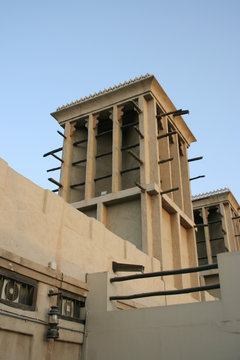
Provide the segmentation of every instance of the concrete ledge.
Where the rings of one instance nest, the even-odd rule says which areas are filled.
[[[64,275],[61,272],[60,274],[56,271],[19,256],[8,251],[0,249],[0,265],[5,268],[9,270],[31,278],[52,286],[57,287],[61,287],[65,290],[76,293],[85,297],[87,296],[88,290],[88,285],[80,280]]]

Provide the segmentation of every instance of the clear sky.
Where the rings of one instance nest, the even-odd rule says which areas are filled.
[[[154,74],[176,107],[190,110],[190,114],[183,117],[198,141],[190,146],[189,157],[204,156],[203,160],[190,164],[191,176],[206,175],[206,177],[192,182],[192,193],[196,194],[228,186],[240,203],[240,176],[239,155],[240,133],[240,106],[239,102],[240,90],[240,0],[153,0],[105,1],[59,0],[24,1],[14,0],[1,2],[0,21],[1,52],[0,61],[0,74],[1,138],[0,155],[10,166],[23,175],[44,188],[54,189],[54,185],[48,182],[46,169],[59,166],[59,162],[53,158],[42,158],[43,153],[62,145],[62,138],[57,134],[57,130],[61,130],[56,120],[50,115],[57,107],[113,85],[146,73]],[[53,175],[58,179],[58,174]]]

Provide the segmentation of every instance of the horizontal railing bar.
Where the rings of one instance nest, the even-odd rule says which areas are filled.
[[[169,137],[175,134],[177,134],[177,131],[174,130],[174,131],[166,133],[162,135],[158,135],[157,138],[157,139],[161,139],[169,136]]]
[[[55,171],[61,169],[61,165],[60,167],[52,168],[47,170],[47,172],[50,172]]]
[[[159,118],[169,115],[173,115],[174,117],[182,115],[189,114],[189,110],[184,110],[181,109],[177,110],[161,114],[155,116],[158,118]]]
[[[85,185],[85,182],[81,182],[83,183],[74,184],[69,187],[71,188],[75,188],[76,187]]]
[[[139,124],[139,121],[135,122],[133,122],[128,124],[122,125],[121,128],[124,129],[122,128],[132,127]]]
[[[222,240],[225,238],[223,237],[219,237],[217,238],[213,238],[209,240],[211,241],[217,241]]]
[[[97,138],[102,136],[106,134],[112,133],[113,130],[111,129],[112,130],[108,130],[98,134],[97,133],[95,137]]]
[[[206,175],[202,175],[188,179],[191,181],[197,179],[206,177],[204,176]]]
[[[132,295],[120,296],[112,296],[108,299],[113,300],[129,300],[138,298],[142,298],[156,296],[178,295],[181,294],[191,293],[195,292],[212,290],[221,288],[219,283],[217,284],[209,285],[197,287],[182,289],[170,290],[166,291],[162,291],[145,293],[136,294]]]
[[[160,192],[160,195],[166,194],[172,192],[179,190],[179,187],[175,187],[177,188],[174,188]]]
[[[173,156],[172,158],[169,158],[164,160],[160,160],[159,159],[158,164],[162,164],[173,160]]]
[[[74,166],[78,164],[83,163],[87,161],[87,159],[83,159],[72,163],[73,167]]]
[[[108,151],[110,152],[106,152],[95,156],[96,159],[102,157],[107,156],[112,154],[112,151]]]
[[[102,176],[94,179],[95,182],[106,178],[112,177],[112,174],[107,174],[109,175]]]
[[[138,170],[141,168],[139,167],[133,167],[135,168],[131,168],[120,171],[120,173],[121,175],[125,173],[133,171]]]
[[[236,216],[231,218],[233,219],[231,220],[240,219],[240,216]]]
[[[219,223],[223,221],[221,220],[216,220],[214,221],[209,222],[206,224],[197,224],[193,226],[195,227],[206,227],[212,224]]]
[[[188,162],[197,161],[203,159],[203,156],[199,156],[201,157],[192,158],[188,159]]]
[[[139,146],[139,142],[138,144],[130,145],[126,146],[121,148],[121,151],[124,151],[129,149],[134,148]]]
[[[223,238],[225,237],[220,237],[218,238],[214,238],[210,239],[210,243],[212,241],[217,241],[225,239]],[[206,240],[201,240],[196,242],[198,243],[196,244],[202,243],[206,243]]]
[[[45,157],[53,154],[57,152],[59,152],[63,150],[63,147],[61,147],[56,149],[55,149],[49,152],[44,154],[43,157]]]
[[[212,264],[208,265],[205,265],[197,267],[179,269],[175,270],[169,270],[157,272],[148,273],[131,275],[122,277],[117,277],[110,279],[110,282],[118,282],[132,280],[137,279],[154,277],[165,276],[183,274],[197,272],[218,268],[218,264]]]
[[[156,118],[160,118],[164,116],[171,115],[177,112],[178,113],[184,110],[180,109],[178,110],[176,110],[169,112],[156,115]]]
[[[82,139],[84,140],[80,140],[73,143],[73,146],[78,146],[76,145],[80,144],[84,143],[88,141],[88,139]]]
[[[182,111],[178,111],[172,115],[174,116],[172,117],[181,116],[187,114],[189,114],[189,110],[180,110]]]

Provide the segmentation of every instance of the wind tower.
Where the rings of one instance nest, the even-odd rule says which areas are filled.
[[[187,148],[196,140],[182,117],[187,111],[177,110],[154,76],[148,74],[99,92],[57,109],[52,115],[64,129],[64,138],[61,163],[60,182],[54,181],[59,187],[59,195],[74,207],[87,215],[95,218],[101,222],[111,231],[122,238],[131,242],[139,249],[160,260],[163,269],[168,269],[198,266],[191,196]],[[176,286],[187,285],[184,277],[178,276]],[[198,281],[196,273],[188,277],[193,285]]]

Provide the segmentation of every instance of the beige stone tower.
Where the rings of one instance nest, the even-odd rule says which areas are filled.
[[[196,235],[198,257],[199,265],[203,265],[215,263],[217,262],[217,255],[224,252],[240,251],[240,208],[237,201],[229,189],[227,188],[193,196],[193,205],[195,225],[197,230]],[[209,270],[202,273],[200,278],[202,285],[208,285],[219,282],[218,270]],[[220,290],[213,290],[209,292],[214,296],[220,297]]]
[[[179,268],[197,265],[197,257],[188,165],[187,148],[196,140],[181,116],[185,111],[176,109],[154,76],[146,75],[103,91],[57,109],[52,115],[64,129],[64,139],[60,181],[59,186],[59,193],[67,202],[87,215],[95,218],[104,224],[112,232],[136,245],[136,247],[160,260],[163,269]]]
[[[217,260],[217,254],[224,252],[240,251],[240,207],[237,201],[229,189],[227,188],[193,196],[193,203],[194,215],[197,231],[196,235],[198,255],[199,264],[202,265],[215,263]]]

